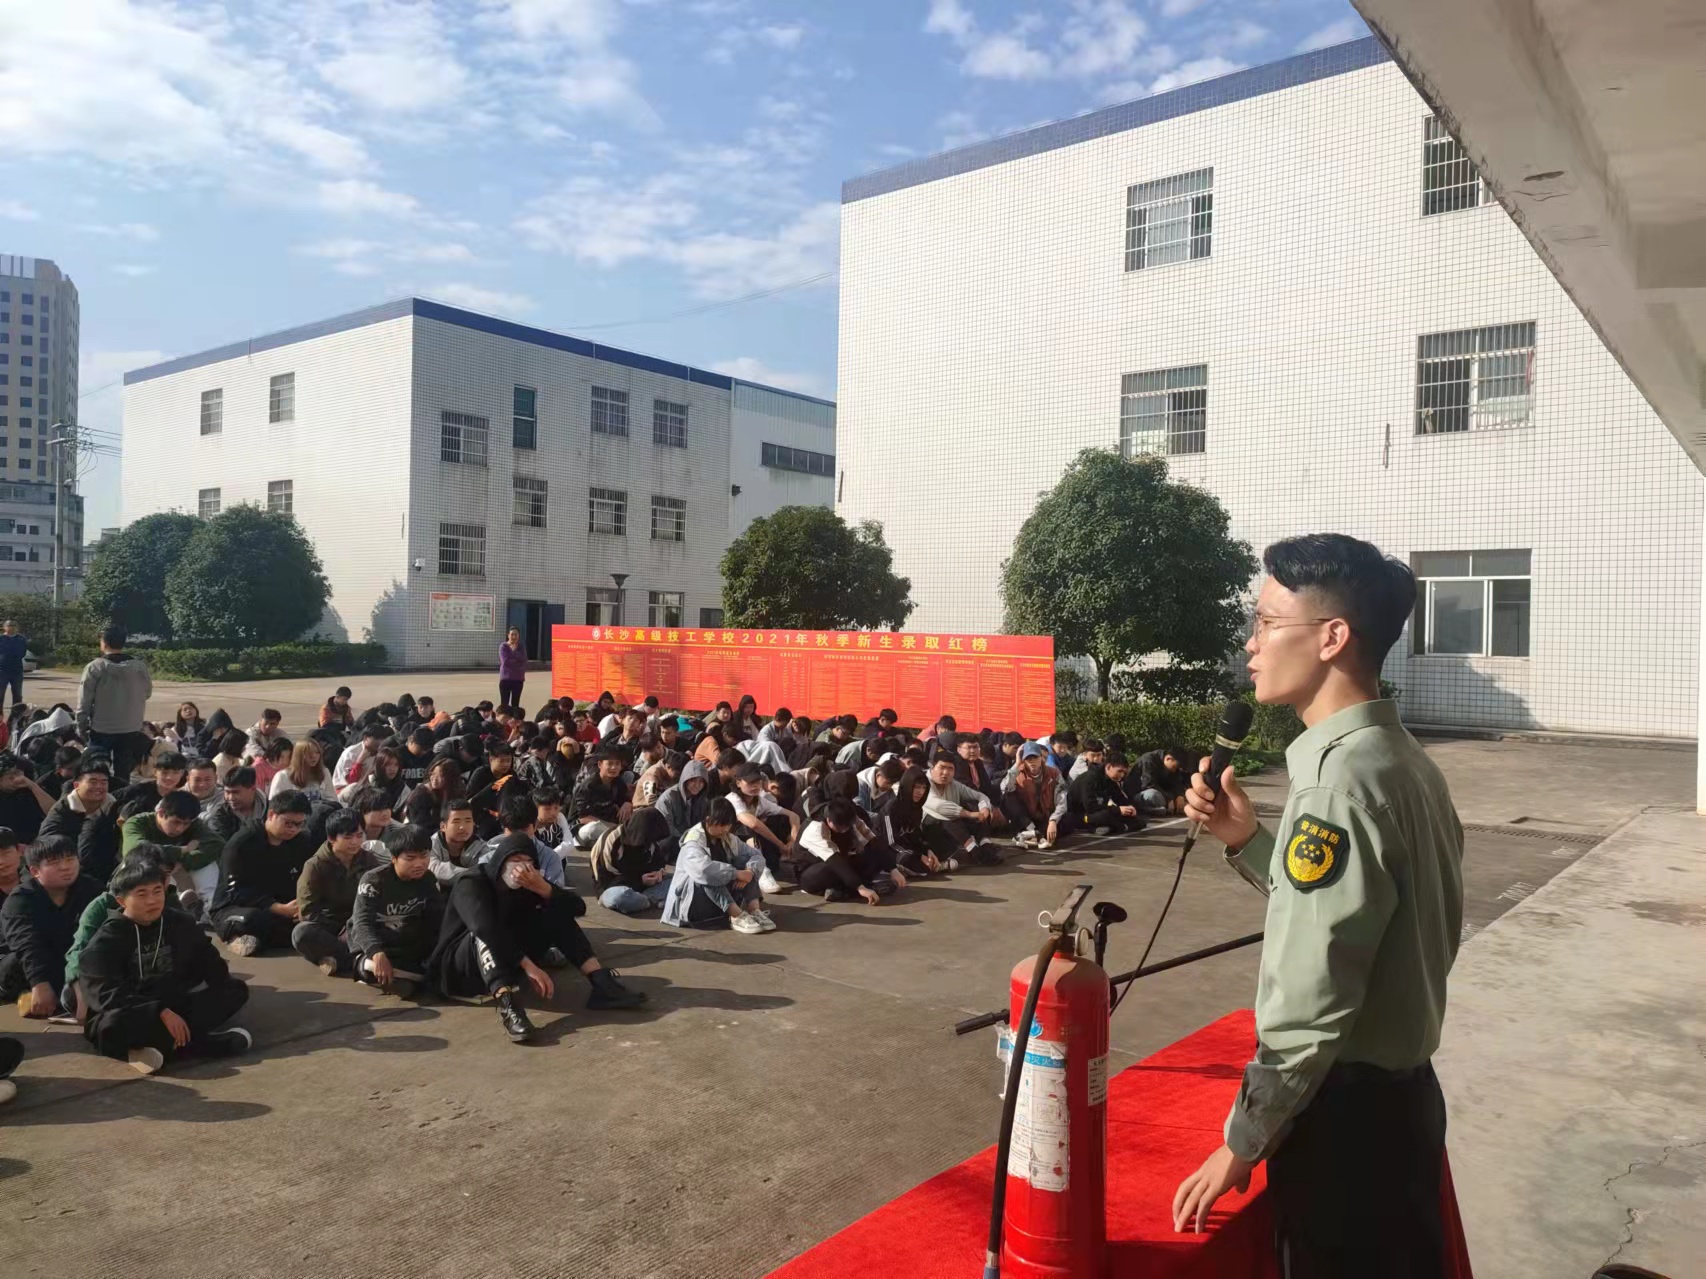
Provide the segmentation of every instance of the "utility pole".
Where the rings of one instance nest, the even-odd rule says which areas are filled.
[[[53,494],[53,567],[51,639],[54,645],[58,644],[63,593],[64,533],[65,497],[63,480],[64,468],[62,454],[66,442],[75,442],[75,427],[63,422],[56,422],[51,426],[48,443],[50,451],[50,469]]]

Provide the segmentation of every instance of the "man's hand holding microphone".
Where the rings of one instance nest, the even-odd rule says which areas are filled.
[[[1208,783],[1211,757],[1203,756],[1184,799],[1185,816],[1224,844],[1230,850],[1238,850],[1253,837],[1258,827],[1252,802],[1235,777],[1234,767],[1228,764],[1220,775],[1218,797]]]

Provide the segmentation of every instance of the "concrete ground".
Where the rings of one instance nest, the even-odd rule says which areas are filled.
[[[1084,841],[1061,856],[1031,855],[915,889],[877,909],[778,897],[774,935],[689,934],[591,908],[588,930],[603,957],[652,997],[641,1015],[586,1014],[583,981],[566,974],[538,1045],[508,1045],[490,1008],[441,1003],[401,1006],[283,956],[233,961],[254,992],[240,1021],[257,1034],[254,1055],[145,1080],[89,1052],[76,1029],[28,1023],[0,1009],[0,1031],[29,1041],[17,1099],[0,1114],[0,1163],[15,1226],[0,1237],[5,1272],[69,1279],[128,1271],[196,1276],[755,1276],[992,1140],[997,1118],[993,1033],[953,1038],[955,1019],[1004,1003],[1008,970],[1039,942],[1034,918],[1080,881],[1132,911],[1110,948],[1111,967],[1133,964],[1171,879],[1181,830],[1155,827],[1133,838]],[[1700,967],[1698,880],[1662,867],[1699,865],[1699,826],[1673,815],[1675,847],[1591,845],[1628,816],[1617,795],[1683,807],[1692,799],[1692,752],[1439,741],[1428,746],[1450,776],[1468,831],[1467,945],[1460,960],[1441,1071],[1453,1108],[1452,1149],[1477,1262],[1498,1279],[1586,1275],[1622,1241],[1628,1211],[1644,1214],[1629,1261],[1652,1239],[1680,1241],[1699,1212],[1698,1160],[1698,1012],[1687,995]],[[1252,1000],[1257,953],[1252,948],[1143,981],[1112,1025],[1119,1067]],[[1263,903],[1203,849],[1191,862],[1155,956],[1174,955],[1260,928]],[[289,681],[243,686],[187,686],[204,713],[223,703],[240,722],[268,703],[300,725],[335,681]],[[353,679],[358,706],[408,687],[460,705],[491,681],[485,675]],[[1526,1261],[1520,1231],[1548,1233],[1558,1265]],[[1542,948],[1541,909],[1570,918],[1566,938]],[[1283,799],[1283,773],[1255,780],[1259,803]],[[1654,881],[1619,880],[1618,866],[1638,854]],[[1510,1215],[1546,1213],[1570,1231],[1536,1220],[1508,1230]],[[1624,966],[1638,976],[1626,1005],[1615,994]],[[1693,966],[1667,958],[1693,941]],[[162,685],[159,712],[181,694]]]

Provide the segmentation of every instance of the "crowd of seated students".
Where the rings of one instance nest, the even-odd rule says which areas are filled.
[[[863,724],[851,714],[813,724],[783,708],[763,717],[752,698],[720,703],[701,719],[603,694],[586,707],[555,698],[533,712],[484,702],[452,713],[407,695],[357,714],[340,688],[296,741],[271,708],[246,732],[185,702],[130,777],[113,778],[108,753],[79,741],[68,708],[15,708],[0,772],[0,995],[26,1016],[79,1024],[94,1049],[151,1074],[183,1055],[226,1056],[249,1046],[248,1033],[228,1025],[249,995],[225,958],[293,951],[331,978],[354,979],[400,999],[422,993],[491,998],[512,1041],[532,1038],[526,1005],[553,997],[556,970],[577,969],[589,982],[589,1008],[634,1009],[646,999],[602,964],[582,927],[588,902],[570,886],[570,866],[583,867],[601,909],[681,927],[763,933],[777,928],[765,899],[787,890],[875,906],[920,879],[1003,862],[1001,847],[1051,849],[1079,832],[1118,834],[1179,810],[1189,774],[1182,749],[1152,750],[1131,766],[1119,741],[961,731],[949,715],[914,737],[889,709]],[[21,1049],[0,1038],[0,1101]]]

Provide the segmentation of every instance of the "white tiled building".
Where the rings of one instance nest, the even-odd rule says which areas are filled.
[[[292,511],[315,545],[333,590],[321,634],[386,644],[393,665],[408,668],[491,666],[506,625],[522,627],[530,652],[543,657],[552,621],[614,621],[697,625],[720,616],[719,561],[730,540],[754,519],[789,504],[830,504],[835,406],[820,400],[412,298],[131,372],[125,379],[123,490],[125,521],[168,508],[209,515],[240,501]]]
[[[847,519],[879,518],[918,605],[913,626],[966,632],[1000,626],[999,568],[1023,519],[1081,448],[1123,446],[1167,453],[1174,476],[1215,492],[1252,548],[1301,531],[1342,531],[1370,539],[1419,569],[1424,605],[1386,666],[1412,722],[1693,737],[1699,660],[1702,488],[1695,468],[1378,42],[1366,39],[854,179],[843,190],[838,509]]]

